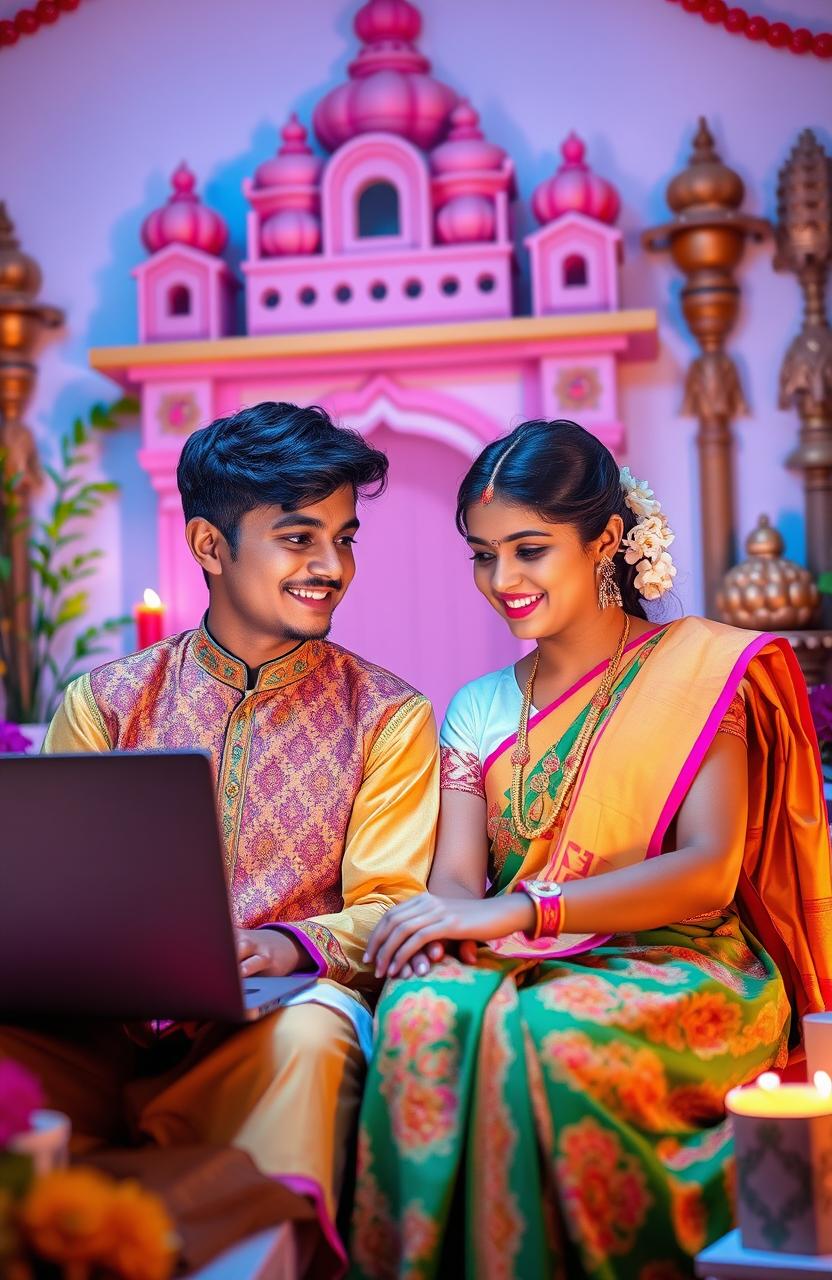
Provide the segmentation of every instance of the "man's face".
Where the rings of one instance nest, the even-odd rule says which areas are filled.
[[[289,513],[279,506],[257,508],[244,515],[239,524],[236,553],[233,560],[224,539],[217,550],[223,571],[212,583],[212,589],[225,595],[227,605],[247,631],[281,640],[323,639],[331,629],[332,615],[355,575],[353,545],[358,526],[354,490],[346,485],[323,500]]]

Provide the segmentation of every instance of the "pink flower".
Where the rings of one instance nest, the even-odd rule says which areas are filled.
[[[19,727],[15,724],[0,720],[0,753],[19,753],[28,751],[32,745],[31,740],[21,733]]]
[[[819,742],[823,744],[832,744],[832,685],[821,684],[809,689],[809,696],[811,712]]]
[[[40,1084],[31,1074],[18,1064],[10,1060],[0,1060],[0,1148],[4,1147],[11,1138],[29,1128],[32,1113],[45,1104]]]

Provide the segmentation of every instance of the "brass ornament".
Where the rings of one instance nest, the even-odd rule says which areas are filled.
[[[63,322],[63,313],[54,307],[38,303],[36,299],[41,285],[41,272],[36,262],[21,250],[4,203],[0,201],[0,448],[4,456],[4,468],[7,476],[16,476],[16,499],[20,508],[14,522],[18,526],[24,525],[32,495],[40,483],[41,473],[37,450],[31,430],[23,421],[23,414],[34,388],[37,370],[31,356],[42,330],[58,328]],[[30,571],[26,531],[19,527],[9,535],[11,572],[6,599],[13,602],[6,611],[0,610],[0,624],[7,634],[9,655],[16,668],[16,683],[26,701],[29,697],[30,671]],[[4,519],[2,497],[0,493],[0,522]],[[5,714],[16,715],[16,708],[8,707]]]
[[[817,615],[819,604],[818,588],[808,570],[783,557],[784,543],[779,531],[771,525],[766,515],[761,515],[757,527],[746,540],[747,558],[726,574],[717,597],[717,605],[721,620],[736,626],[767,631],[793,630],[810,626]]]
[[[704,117],[700,119],[688,167],[671,181],[667,190],[668,203],[676,216],[672,222],[643,232],[642,242],[648,251],[667,251],[686,278],[681,297],[684,318],[702,350],[687,373],[682,413],[696,416],[700,422],[697,440],[700,468],[701,522],[706,610],[712,617],[721,580],[734,558],[735,537],[732,418],[747,412],[737,368],[723,347],[739,313],[740,291],[734,277],[748,239],[761,240],[770,233],[770,223],[740,211],[745,189],[740,177],[721,161]]]
[[[826,287],[832,256],[832,161],[810,129],[804,130],[779,174],[775,269],[795,273],[803,296],[804,312],[801,330],[790,344],[781,367],[779,395],[780,408],[796,408],[801,422],[798,443],[785,464],[803,473],[806,517],[807,565],[813,577],[832,570],[832,337],[826,304]],[[832,628],[832,599],[823,601],[824,625]]]

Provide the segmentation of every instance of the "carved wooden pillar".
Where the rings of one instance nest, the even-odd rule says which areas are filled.
[[[734,276],[748,238],[763,239],[771,229],[766,221],[740,212],[745,189],[740,177],[721,162],[704,117],[700,119],[689,166],[671,181],[667,190],[668,203],[676,216],[673,222],[645,231],[642,244],[650,251],[669,250],[674,262],[687,277],[682,292],[683,315],[703,353],[691,363],[687,376],[682,412],[699,419],[698,447],[700,470],[700,495],[706,614],[716,616],[716,596],[724,574],[735,561],[735,539],[732,418],[746,411],[738,370],[723,347],[738,315],[740,292]]]
[[[31,668],[29,591],[30,573],[26,530],[17,527],[28,513],[31,496],[40,481],[40,467],[33,435],[22,419],[36,381],[36,367],[31,358],[37,338],[43,328],[55,328],[64,321],[61,310],[35,302],[43,278],[36,262],[21,251],[4,204],[0,201],[0,444],[7,476],[16,476],[15,495],[20,508],[11,520],[5,507],[3,494],[0,490],[0,547],[11,560],[11,572],[0,594],[0,627],[2,631],[2,651],[16,675],[16,685],[21,691],[23,706],[29,699]],[[10,704],[4,713],[14,720],[20,717],[22,708]]]
[[[796,407],[801,423],[798,445],[788,458],[786,465],[802,471],[805,491],[807,566],[814,575],[832,571],[832,334],[826,308],[826,286],[832,255],[832,162],[810,129],[804,130],[779,174],[775,269],[795,272],[803,295],[804,313],[802,329],[787,350],[780,374],[780,407]],[[832,598],[826,596],[823,607],[823,624],[832,628]]]

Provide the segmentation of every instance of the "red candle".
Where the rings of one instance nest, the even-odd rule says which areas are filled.
[[[137,649],[144,649],[163,639],[164,629],[164,607],[157,593],[151,589],[145,589],[143,603],[137,604],[134,609],[137,633]]]

